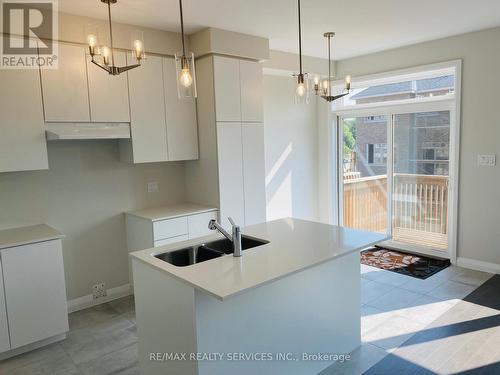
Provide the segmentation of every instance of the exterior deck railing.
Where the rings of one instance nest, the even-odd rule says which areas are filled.
[[[393,240],[400,242],[414,244],[439,249],[447,248],[448,216],[448,176],[441,176],[406,174],[395,174],[393,183],[394,187],[392,207],[393,211],[392,228]],[[344,225],[348,227],[381,232],[387,232],[387,175],[369,177],[344,179]]]

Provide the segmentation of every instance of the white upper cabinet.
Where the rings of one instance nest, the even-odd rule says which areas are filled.
[[[10,341],[8,327],[7,312],[5,302],[5,297],[4,290],[2,269],[1,258],[0,259],[0,353],[10,350]]]
[[[128,72],[129,80],[131,125],[132,145],[133,163],[140,163],[166,161],[168,160],[167,142],[167,132],[165,112],[164,90],[163,81],[163,58],[156,56],[150,56],[142,63],[141,67],[133,69]]]
[[[90,118],[89,99],[87,81],[85,47],[59,43],[59,48],[58,69],[51,70],[45,69],[41,70],[43,97],[45,117],[45,121],[50,122],[90,122]]]
[[[91,122],[130,122],[128,87],[127,72],[116,76],[110,75],[105,71],[91,62],[91,57],[87,55],[87,65],[90,105]],[[115,51],[115,63],[119,66],[124,66],[127,64],[125,52]]]
[[[241,95],[240,90],[241,88],[239,76],[240,65],[238,59],[214,56],[214,80],[215,98],[216,120],[218,122],[237,122],[241,121]]]
[[[266,221],[266,203],[265,180],[265,160],[264,137],[264,128],[263,124],[251,123],[242,123],[242,141],[244,193],[245,219],[245,225],[251,225],[264,222]]]
[[[172,161],[179,160],[189,160],[198,159],[198,133],[196,113],[196,101],[194,98],[182,99],[178,99],[175,60],[171,58],[163,58],[164,96],[165,94],[166,118],[168,150],[168,160]]]
[[[40,82],[38,70],[0,70],[0,81],[4,89],[0,91],[0,172],[48,169],[48,164]]]
[[[221,223],[227,228],[231,227],[226,217],[232,217],[237,224],[245,226],[245,207],[243,187],[242,132],[242,128],[240,123],[221,122],[217,124],[218,171],[219,175],[219,188],[220,210]]]
[[[240,63],[241,100],[241,116],[243,122],[263,122],[263,76],[261,64],[257,62],[241,60]]]

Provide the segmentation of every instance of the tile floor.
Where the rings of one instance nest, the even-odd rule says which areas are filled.
[[[440,374],[449,373],[445,367],[436,372],[426,370],[426,368],[433,368],[431,363],[426,363],[424,368],[418,362],[427,357],[413,353],[408,343],[417,335],[427,331],[429,326],[440,324],[440,319],[447,319],[447,314],[453,309],[462,307],[462,303],[474,304],[461,300],[493,276],[490,274],[451,266],[425,280],[422,280],[367,266],[361,264],[361,294],[362,304],[361,311],[362,319],[361,326],[362,346],[352,354],[352,360],[342,363],[335,364],[322,372],[321,375],[346,374],[351,375],[364,374],[389,374],[394,373],[407,374],[436,373]],[[404,366],[394,367],[395,360],[398,356],[409,358]],[[430,340],[424,350],[436,350],[436,342]],[[438,361],[448,360],[448,353],[442,357],[434,357]],[[500,324],[496,328],[500,335]],[[449,340],[460,340],[460,338],[449,338]],[[464,315],[468,320],[471,315]]]
[[[399,350],[406,350],[401,345],[422,332],[460,302],[466,296],[493,275],[480,272],[467,270],[456,267],[450,267],[426,280],[421,280],[363,265],[361,269],[362,293],[362,346],[353,353],[351,360],[342,364],[336,364],[323,371],[321,375],[342,374],[356,375],[361,374],[377,363],[381,363]],[[65,341],[4,361],[0,363],[0,374],[5,375],[19,374],[26,375],[107,375],[114,374],[126,375],[139,374],[137,363],[137,339],[133,298],[129,297],[85,310],[70,314],[70,331]]]

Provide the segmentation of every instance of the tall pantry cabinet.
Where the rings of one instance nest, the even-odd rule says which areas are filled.
[[[264,222],[266,218],[264,139],[262,94],[262,68],[259,62],[219,56],[207,56],[197,61],[198,94],[198,112],[200,139],[200,161],[198,165],[188,166],[188,181],[192,184],[202,184],[207,186],[204,197],[193,191],[192,200],[207,204],[219,204],[221,220],[224,226],[229,227],[227,217],[231,217],[239,224],[243,226]],[[208,171],[217,179],[209,177]]]

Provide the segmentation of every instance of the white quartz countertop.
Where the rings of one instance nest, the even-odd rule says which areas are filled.
[[[159,207],[142,209],[134,211],[127,212],[127,214],[142,218],[147,220],[156,221],[164,220],[184,216],[198,214],[217,210],[217,208],[190,203],[184,203],[168,206]]]
[[[65,236],[55,229],[45,224],[36,225],[0,230],[0,249],[2,249],[25,245],[27,244],[45,241],[63,238]]]
[[[214,235],[132,253],[131,256],[188,284],[221,300],[225,299],[322,263],[327,262],[386,240],[387,236],[383,234],[361,231],[309,221],[288,218],[242,228],[242,234],[266,240],[271,242],[264,245],[242,251],[244,256],[237,258],[231,254],[189,266],[185,267],[177,267],[154,257],[154,255],[221,238],[221,235]]]

